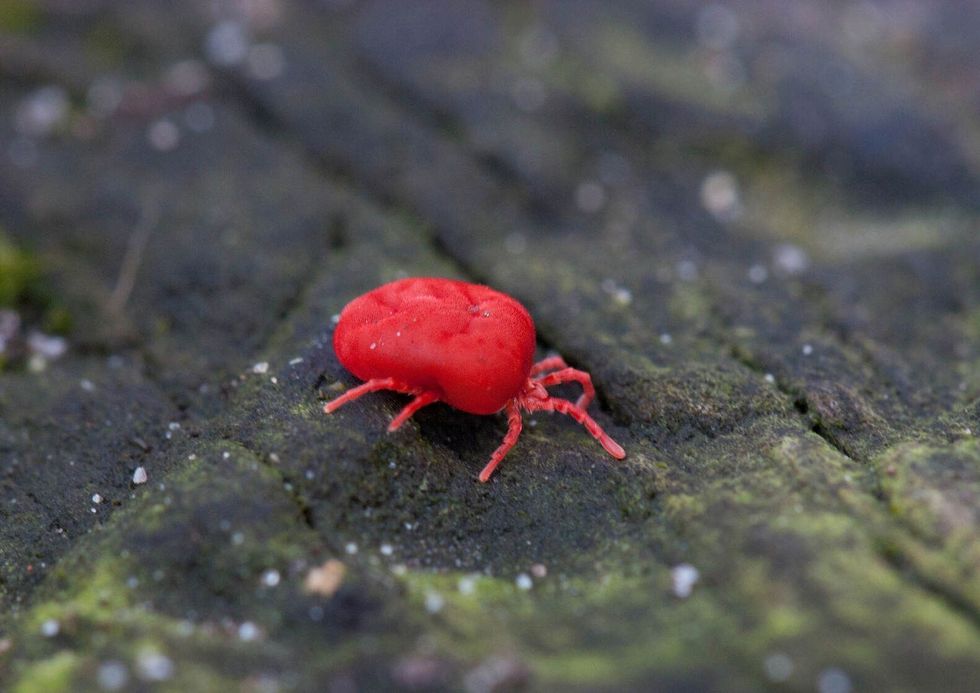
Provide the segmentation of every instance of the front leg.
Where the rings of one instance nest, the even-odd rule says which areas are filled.
[[[407,394],[418,395],[422,393],[420,389],[393,378],[374,378],[348,391],[336,398],[326,403],[323,408],[325,414],[330,414],[340,407],[366,394],[378,391],[389,390]]]

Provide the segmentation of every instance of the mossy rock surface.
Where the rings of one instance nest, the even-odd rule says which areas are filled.
[[[0,306],[19,314],[22,334],[66,332],[67,354],[25,359],[0,374],[0,687],[16,691],[165,690],[317,691],[322,690],[971,690],[980,676],[980,264],[976,37],[980,15],[939,5],[887,22],[874,6],[815,8],[804,14],[675,2],[486,3],[479,0],[259,5],[228,14],[203,3],[85,3],[81,8],[18,1],[0,22]],[[473,417],[436,403],[391,435],[384,429],[405,398],[374,394],[325,417],[321,404],[356,383],[332,353],[332,319],[352,297],[401,276],[447,276],[491,284],[523,301],[537,321],[540,356],[555,352],[592,374],[599,395],[590,413],[629,453],[618,463],[572,420],[537,414],[488,485],[475,478],[506,430],[502,416]]]

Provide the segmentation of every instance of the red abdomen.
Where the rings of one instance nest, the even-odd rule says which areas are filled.
[[[334,349],[342,365],[362,380],[390,377],[438,393],[441,400],[460,410],[475,414],[490,414],[499,410],[522,390],[531,368],[536,339],[533,321],[523,306],[511,297],[484,286],[454,280],[434,278],[409,278],[385,284],[351,301],[342,311],[334,335]]]

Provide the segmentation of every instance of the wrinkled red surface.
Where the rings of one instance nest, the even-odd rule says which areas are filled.
[[[485,286],[441,278],[409,278],[388,283],[353,300],[343,309],[334,334],[334,348],[340,362],[352,373],[363,380],[391,377],[437,393],[442,401],[468,413],[489,414],[500,410],[507,401],[519,393],[526,382],[533,358],[536,340],[533,321],[524,307],[513,298]]]

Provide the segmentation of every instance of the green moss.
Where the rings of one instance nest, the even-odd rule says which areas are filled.
[[[39,264],[33,256],[17,247],[0,227],[0,307],[15,305],[24,299],[37,280],[39,273]]]
[[[33,0],[4,0],[0,5],[0,32],[17,33],[25,34],[31,32],[37,28],[41,20],[41,13],[37,2]]]
[[[25,670],[12,689],[16,693],[55,693],[74,690],[72,683],[73,675],[77,670],[80,660],[76,654],[68,651],[62,651],[52,656],[34,663]]]

